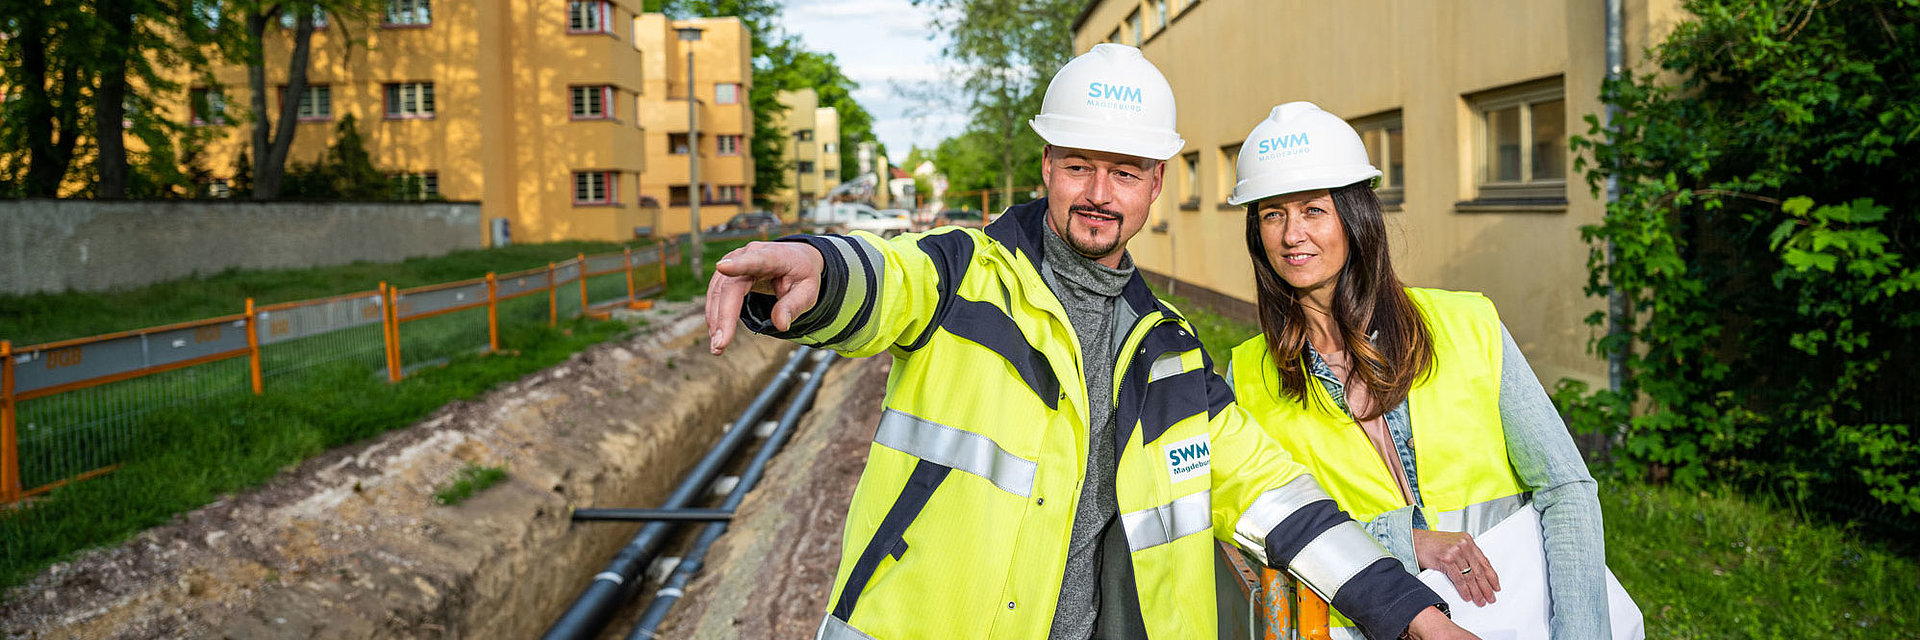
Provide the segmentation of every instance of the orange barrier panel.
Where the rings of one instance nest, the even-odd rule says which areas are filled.
[[[16,426],[15,421],[13,390],[13,378],[14,360],[10,341],[0,340],[0,504],[12,503],[20,498],[21,486]]]

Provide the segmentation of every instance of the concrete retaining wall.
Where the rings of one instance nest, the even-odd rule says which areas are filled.
[[[294,268],[341,264],[362,260],[382,262],[481,247],[482,237],[479,203],[318,203],[296,202],[16,200],[0,202],[0,294],[124,288],[227,269]]]

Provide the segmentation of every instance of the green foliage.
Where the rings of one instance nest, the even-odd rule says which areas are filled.
[[[352,113],[342,117],[336,128],[336,138],[315,164],[294,163],[287,169],[279,196],[290,199],[358,201],[377,201],[397,199],[396,195],[408,192],[374,164]]]
[[[1614,178],[1620,192],[1601,223],[1582,229],[1593,246],[1588,294],[1623,291],[1637,313],[1623,341],[1601,340],[1598,349],[1628,348],[1629,385],[1620,394],[1563,384],[1556,396],[1578,427],[1622,435],[1622,469],[1695,485],[1715,479],[1776,488],[1845,516],[1911,519],[1920,513],[1920,450],[1908,436],[1920,413],[1910,397],[1911,363],[1919,358],[1920,282],[1913,256],[1902,251],[1920,240],[1920,177],[1902,162],[1920,137],[1920,82],[1911,66],[1920,56],[1920,3],[1904,0],[1827,4],[1780,0],[1693,0],[1685,5],[1695,18],[1679,24],[1653,57],[1677,85],[1650,74],[1631,74],[1603,86],[1602,98],[1619,111],[1611,131],[1589,115],[1589,132],[1572,143],[1591,155],[1578,161],[1596,195]]]
[[[1025,123],[1039,111],[1048,80],[1071,58],[1071,21],[1086,4],[1083,0],[912,0],[916,6],[932,9],[938,18],[934,25],[945,32],[950,42],[943,55],[959,69],[953,74],[962,80],[961,91],[968,97],[971,120],[963,134],[942,142],[937,152],[941,169],[948,174],[952,191],[999,187],[1007,198],[1014,187],[1038,183],[1041,142]]]
[[[456,472],[454,479],[447,485],[436,491],[434,495],[436,504],[447,506],[457,505],[473,495],[490,487],[505,479],[507,474],[503,466],[485,466],[469,463]]]

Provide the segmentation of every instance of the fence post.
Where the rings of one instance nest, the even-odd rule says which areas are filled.
[[[488,300],[489,342],[491,352],[499,352],[499,340],[497,284],[495,272],[488,272],[486,276]]]
[[[0,504],[11,504],[21,498],[21,486],[14,400],[14,362],[11,341],[0,340]]]
[[[990,191],[984,188],[981,192],[982,205],[981,207],[983,219],[985,219],[990,210],[989,205],[989,197]]]
[[[630,246],[623,249],[623,270],[625,278],[627,294],[626,298],[630,302],[636,299],[633,278],[633,264]]]
[[[1296,611],[1299,635],[1302,640],[1331,640],[1330,624],[1328,603],[1323,600],[1313,591],[1305,585],[1296,583],[1293,590],[1297,597]]]
[[[262,366],[261,355],[257,329],[257,316],[254,299],[250,297],[245,300],[246,328],[249,351],[249,359],[251,387],[254,395],[261,395],[263,391]]]
[[[549,262],[547,272],[547,288],[549,295],[549,327],[557,326],[557,287],[554,267],[554,263]]]
[[[382,281],[379,286],[383,298],[382,307],[387,350],[387,365],[389,381],[397,383],[400,379],[399,329],[395,302],[397,297],[395,288]]]
[[[657,240],[657,264],[659,272],[660,287],[666,287],[667,271],[667,254],[666,245],[664,240]]]
[[[585,316],[588,310],[589,302],[587,279],[586,265],[584,253],[577,254],[576,263],[580,294],[581,308],[579,314],[581,316]]]

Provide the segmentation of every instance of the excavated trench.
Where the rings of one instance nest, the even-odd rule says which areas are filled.
[[[0,611],[0,634],[10,638],[537,638],[638,528],[638,524],[569,521],[570,507],[656,507],[794,349],[790,344],[748,335],[720,358],[707,355],[699,302],[663,305],[647,313],[648,327],[628,340],[598,345],[557,366],[437,412],[419,424],[313,458],[260,488],[224,498],[116,546],[85,553],[6,593]],[[866,454],[889,363],[879,358],[839,363],[828,373],[812,409],[707,558],[706,567],[661,629],[664,637],[791,637],[812,634],[832,584],[844,511]],[[431,494],[469,463],[506,466],[508,479],[456,506],[437,506]],[[602,637],[622,638],[635,613],[631,605]],[[642,605],[654,592],[649,584],[637,599]]]

